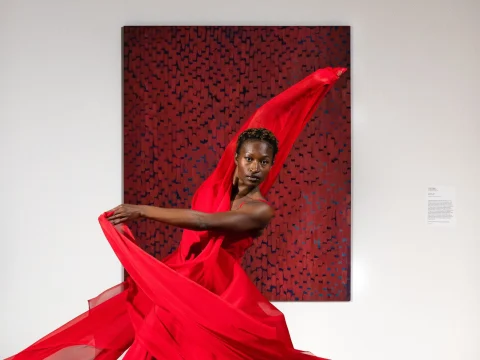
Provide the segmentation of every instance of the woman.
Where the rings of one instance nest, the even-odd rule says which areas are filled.
[[[107,218],[113,225],[118,225],[127,221],[142,218],[158,221],[185,229],[200,231],[213,231],[229,233],[235,233],[238,238],[259,235],[268,224],[274,215],[273,207],[269,206],[259,190],[259,186],[266,178],[273,164],[278,148],[278,142],[273,133],[266,129],[260,128],[252,128],[244,131],[239,137],[235,157],[236,173],[234,177],[231,193],[231,203],[229,211],[210,213],[201,212],[188,209],[170,209],[148,206],[123,204],[112,210],[113,214]]]
[[[89,302],[89,310],[10,359],[82,360],[86,359],[105,360],[116,359],[128,348],[124,360],[155,359],[253,359],[257,360],[288,359],[311,359],[316,358],[293,347],[284,317],[257,289],[240,266],[240,260],[247,248],[252,245],[253,239],[272,219],[274,212],[263,197],[272,185],[283,165],[294,142],[320,102],[346,69],[340,68],[325,68],[317,71],[272,99],[260,108],[243,126],[227,147],[215,170],[196,192],[193,198],[191,209],[168,209],[137,205],[121,205],[101,215],[99,221],[106,237],[120,261],[130,276],[126,281],[108,290]],[[184,229],[179,248],[160,262],[140,249],[125,222],[141,217],[161,221]]]

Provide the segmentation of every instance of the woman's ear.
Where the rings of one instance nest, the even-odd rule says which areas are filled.
[[[238,165],[235,169],[233,177],[233,184],[235,187],[238,183]]]
[[[233,185],[236,186],[238,185],[238,153],[235,153],[234,157],[234,161],[236,166],[233,177]]]

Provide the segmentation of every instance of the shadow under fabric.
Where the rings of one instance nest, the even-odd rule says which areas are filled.
[[[205,231],[184,230],[179,248],[173,253],[160,261],[145,252],[135,244],[135,239],[127,226],[115,227],[107,219],[109,212],[98,217],[100,225],[115,254],[131,276],[126,280],[89,301],[89,310],[7,360],[104,360],[117,359],[127,350],[124,359],[131,360],[156,359],[219,359],[224,360],[247,359],[263,360],[282,359],[321,359],[305,352],[294,349],[284,317],[258,290],[241,268],[240,260],[246,249],[253,244],[253,239]],[[260,188],[262,195],[266,194],[276,179],[296,139],[317,108],[320,102],[344,72],[346,68],[325,68],[316,71],[264,104],[245,123],[227,146],[215,170],[196,192],[193,198],[192,209],[204,212],[230,211],[230,196],[235,165],[233,161],[237,139],[240,133],[248,128],[264,127],[272,131],[279,140],[279,151],[270,173]]]

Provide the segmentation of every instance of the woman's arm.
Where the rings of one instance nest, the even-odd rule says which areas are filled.
[[[186,209],[163,208],[141,205],[133,205],[123,204],[112,210],[114,214],[108,218],[114,225],[141,217],[157,221],[181,228],[200,231],[205,230],[247,232],[260,230],[266,227],[274,215],[273,209],[268,205],[262,202],[251,202],[246,204],[239,210],[215,213],[207,213]]]

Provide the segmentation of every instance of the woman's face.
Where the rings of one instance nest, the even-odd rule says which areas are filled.
[[[237,175],[239,183],[251,187],[255,187],[264,181],[270,170],[273,164],[273,149],[268,143],[256,140],[247,140],[242,145],[238,153],[235,157],[235,162],[237,166]]]

